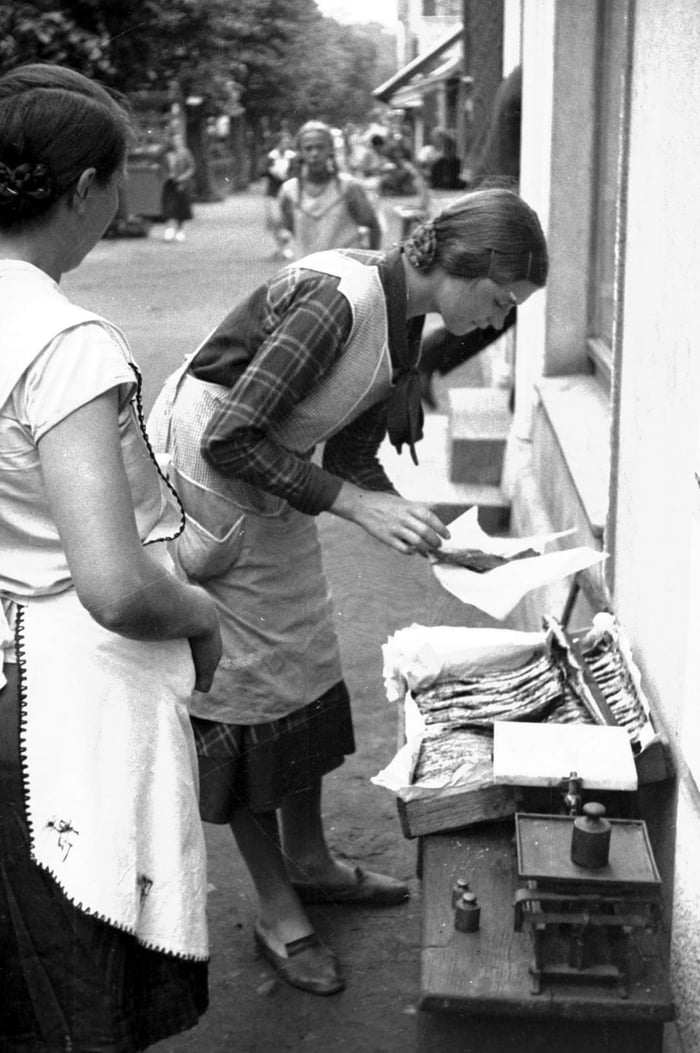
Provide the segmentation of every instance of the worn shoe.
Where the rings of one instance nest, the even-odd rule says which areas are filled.
[[[285,955],[279,954],[269,943],[260,926],[256,921],[254,928],[254,933],[256,944],[262,956],[267,960],[279,977],[298,989],[319,995],[329,995],[342,991],[346,985],[340,971],[338,960],[332,951],[320,941],[315,932],[284,945]]]
[[[163,237],[163,241],[171,241],[175,238],[175,233],[174,228],[168,227],[164,230]]]
[[[185,232],[182,230],[178,230],[175,235],[175,240],[178,242],[185,242],[186,238]]]
[[[382,906],[396,905],[406,901],[411,896],[407,885],[392,877],[365,870],[357,865],[354,870],[354,880],[350,885],[331,886],[319,884],[291,882],[302,904],[358,904]]]

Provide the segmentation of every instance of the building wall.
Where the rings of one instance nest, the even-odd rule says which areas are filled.
[[[697,847],[700,843],[700,646],[700,413],[700,351],[694,328],[700,219],[700,65],[700,7],[695,0],[674,0],[672,9],[654,0],[634,1],[628,153],[623,160],[626,185],[626,233],[619,246],[622,296],[616,313],[619,327],[612,391],[601,399],[586,365],[586,300],[590,279],[587,219],[594,180],[591,99],[596,76],[595,29],[598,4],[591,0],[569,4],[543,0],[523,6],[523,119],[522,194],[539,212],[549,239],[552,269],[547,294],[533,298],[519,314],[516,355],[517,383],[516,419],[506,466],[516,532],[579,526],[581,542],[603,545],[611,553],[606,574],[611,601],[629,639],[655,712],[669,740],[677,778],[678,798],[660,786],[646,795],[658,801],[660,818],[655,846],[673,903],[672,974],[680,1037],[687,1053],[700,1049],[700,898],[697,893]],[[535,629],[544,610],[561,611],[562,589],[538,592],[515,612],[515,623]]]
[[[650,693],[657,699],[677,759],[681,789],[677,819],[673,941],[675,985],[684,1045],[688,1051],[700,1049],[700,905],[697,890],[697,847],[700,843],[700,817],[695,786],[688,766],[700,772],[700,740],[698,736],[700,601],[698,562],[700,542],[700,490],[694,474],[700,470],[700,367],[695,314],[700,214],[698,183],[700,80],[700,9],[694,0],[674,0],[672,19],[655,0],[636,0],[623,338],[621,369],[619,432],[619,476],[614,535],[616,605],[635,649]]]

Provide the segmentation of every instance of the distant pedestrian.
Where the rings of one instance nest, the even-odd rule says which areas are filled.
[[[297,138],[300,167],[299,175],[284,182],[279,197],[280,210],[284,228],[294,240],[297,256],[304,256],[314,252],[328,249],[357,247],[378,249],[381,242],[381,229],[377,213],[360,182],[349,174],[338,171],[335,156],[335,140],[331,128],[322,122],[308,121],[299,131]]]
[[[276,245],[274,256],[281,259],[292,259],[293,252],[290,246],[291,234],[286,228],[279,209],[279,193],[284,182],[293,175],[297,156],[292,135],[286,129],[279,134],[276,146],[267,154],[265,174],[265,226],[273,235]]]
[[[191,182],[196,170],[194,158],[190,150],[186,147],[183,135],[177,131],[170,136],[164,158],[166,169],[166,179],[163,189],[163,200],[162,207],[166,225],[163,237],[165,241],[185,241],[184,223],[193,218],[191,199]]]

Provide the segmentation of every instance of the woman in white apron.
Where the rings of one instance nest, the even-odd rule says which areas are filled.
[[[213,597],[221,618],[224,654],[208,696],[195,693],[191,707],[200,762],[201,814],[206,821],[230,824],[252,876],[260,901],[255,933],[259,949],[283,978],[302,989],[325,995],[341,989],[344,981],[332,952],[317,940],[302,902],[396,904],[408,897],[404,883],[339,862],[327,849],[321,819],[321,780],[353,749],[352,726],[314,518],[323,511],[349,519],[400,553],[431,552],[449,534],[427,503],[406,501],[394,491],[376,456],[386,433],[397,447],[414,445],[421,436],[421,400],[417,366],[424,313],[437,310],[456,334],[490,324],[501,327],[510,311],[546,282],[547,250],[537,216],[518,196],[506,190],[469,195],[415,232],[400,251],[384,255],[356,250],[317,253],[285,268],[234,309],[164,386],[148,422],[153,445],[171,457],[172,481],[185,507],[187,526],[175,549],[183,570]],[[324,443],[322,465],[311,459],[315,446]],[[281,814],[282,850],[277,833],[276,810]]]
[[[92,81],[59,66],[30,65],[0,77],[0,549],[2,674],[0,683],[0,1046],[7,1051],[80,1050],[96,1053],[131,1053],[194,1025],[207,1005],[206,855],[198,813],[196,757],[187,707],[192,688],[208,691],[221,652],[216,610],[202,590],[178,580],[166,544],[181,531],[182,511],[157,466],[141,423],[140,378],[122,334],[107,322],[70,303],[58,286],[63,273],[79,265],[114,217],[130,128],[120,103]]]

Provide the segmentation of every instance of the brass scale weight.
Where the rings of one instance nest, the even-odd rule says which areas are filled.
[[[518,878],[519,887],[514,895],[515,930],[530,929],[533,940],[533,959],[530,968],[532,994],[540,994],[544,980],[616,984],[619,995],[627,998],[635,953],[644,956],[645,939],[653,938],[661,924],[661,881],[649,841],[646,825],[642,820],[606,819],[603,805],[593,802],[582,805],[582,781],[574,771],[562,784],[567,815],[517,813],[515,817]],[[579,695],[599,723],[617,723],[598,687],[586,674],[584,662],[580,663]]]

